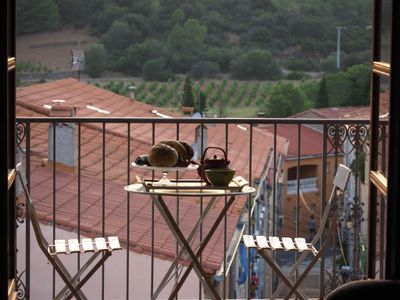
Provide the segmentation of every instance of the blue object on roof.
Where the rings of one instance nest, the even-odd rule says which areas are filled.
[[[245,283],[247,279],[248,270],[247,259],[247,250],[243,243],[241,242],[239,246],[240,266],[240,272],[239,270],[237,282],[240,285]]]

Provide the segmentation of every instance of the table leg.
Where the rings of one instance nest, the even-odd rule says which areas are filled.
[[[202,241],[198,250],[195,257],[199,257],[203,251],[222,220],[228,210],[233,203],[236,197],[232,196],[230,198],[218,216],[212,227],[205,238]],[[193,263],[191,263],[172,292],[170,297],[174,297],[176,296],[193,267]]]
[[[158,296],[164,287],[168,280],[171,274],[178,263],[182,256],[185,251],[185,249],[181,248],[177,256],[172,263],[166,274],[164,276],[162,280],[154,294],[153,293],[152,299],[157,299]],[[196,232],[199,228],[199,226],[203,221],[214,204],[216,200],[216,196],[212,196],[206,207],[199,218],[193,229],[187,239],[187,242],[190,243],[194,237],[196,233]]]
[[[152,197],[154,202],[177,240],[185,250],[192,261],[190,265],[192,267],[189,269],[194,268],[200,280],[202,280],[207,290],[214,299],[221,299],[207,275],[201,265],[197,259],[197,257],[192,250],[189,245],[176,223],[167,206],[164,201],[160,195],[156,197]],[[176,295],[171,295],[168,299],[173,299]]]

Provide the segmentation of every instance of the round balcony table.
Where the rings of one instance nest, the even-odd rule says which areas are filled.
[[[184,181],[171,182],[166,185],[159,184],[156,186],[146,186],[146,182],[137,183],[125,186],[125,190],[132,193],[149,195],[181,247],[182,247],[158,288],[151,299],[156,299],[176,266],[179,262],[180,258],[185,254],[191,262],[184,273],[179,280],[170,294],[169,299],[174,299],[192,269],[193,268],[212,299],[221,299],[217,291],[210,280],[198,259],[207,245],[216,230],[218,226],[233,203],[236,197],[245,195],[249,196],[255,192],[255,188],[246,185],[236,189],[231,187],[244,179],[240,177],[235,181],[236,176],[228,187],[210,187],[199,181],[195,184]],[[186,239],[179,228],[163,198],[167,196],[188,197],[212,197],[203,211],[188,238]],[[216,200],[221,197],[228,197],[229,199],[213,223],[210,230],[202,241],[198,247],[196,254],[190,244],[200,226]]]

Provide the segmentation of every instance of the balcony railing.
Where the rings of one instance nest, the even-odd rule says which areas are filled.
[[[153,143],[166,139],[191,140],[199,154],[208,146],[218,146],[226,150],[233,166],[258,190],[253,198],[239,199],[233,209],[227,212],[213,243],[214,248],[206,249],[201,260],[223,299],[240,298],[269,298],[277,284],[276,277],[261,259],[242,249],[241,234],[279,235],[291,226],[294,233],[307,234],[306,220],[291,224],[281,221],[282,216],[292,216],[292,210],[288,211],[278,179],[286,167],[285,158],[291,150],[291,164],[295,159],[298,169],[310,155],[302,154],[300,145],[305,142],[306,128],[314,127],[320,134],[319,149],[312,158],[318,162],[319,177],[305,179],[287,182],[291,196],[295,198],[298,214],[305,212],[298,191],[320,190],[317,209],[322,209],[332,186],[331,177],[338,163],[342,162],[352,167],[353,172],[340,215],[341,229],[332,242],[332,248],[303,284],[308,297],[320,297],[347,281],[362,278],[366,272],[364,238],[367,225],[362,217],[364,204],[367,199],[363,187],[365,164],[360,158],[367,148],[369,121],[361,120],[283,119],[267,119],[113,118],[17,118],[19,156],[25,168],[34,203],[49,239],[117,234],[122,242],[125,250],[109,259],[105,266],[86,284],[84,290],[92,299],[150,299],[174,256],[179,252],[179,245],[175,242],[150,201],[123,192],[123,187],[135,181],[135,171],[129,168],[137,153],[145,153]],[[51,299],[60,288],[60,280],[37,249],[30,224],[25,220],[23,206],[18,203],[18,267],[19,275],[17,285],[21,299]],[[195,215],[200,215],[208,199],[176,199],[168,201],[182,230],[191,225]],[[208,298],[196,275],[191,276],[178,293],[178,298]],[[50,160],[66,154],[62,149],[76,142],[75,167],[69,168]],[[384,202],[382,197],[380,204],[380,221],[378,230],[380,255],[377,259],[379,271],[383,265]],[[285,144],[287,137],[280,135],[280,126],[292,126],[297,136]],[[388,125],[383,121],[380,130],[382,137],[381,165],[385,164],[385,135]],[[70,142],[58,135],[64,126],[77,131]],[[164,294],[159,295],[165,298],[181,273],[181,269],[175,269]],[[80,255],[76,260],[70,260],[70,267],[76,269],[84,263],[85,257]],[[201,241],[209,226],[206,220],[194,240]],[[276,257],[281,264],[289,266],[293,258],[287,255]],[[219,199],[212,211],[223,208],[224,199]],[[257,286],[248,284],[254,275],[259,279]],[[352,220],[351,227],[344,226],[348,220]],[[146,173],[145,176],[159,176]],[[319,213],[315,213],[318,222]]]
[[[305,193],[318,191],[317,183],[317,179],[316,177],[313,177],[309,178],[299,179],[300,188],[300,192]],[[297,180],[288,180],[288,195],[292,195],[297,193]]]

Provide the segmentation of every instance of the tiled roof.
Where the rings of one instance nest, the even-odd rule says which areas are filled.
[[[297,157],[298,153],[298,139],[300,144],[300,157],[309,156],[320,156],[323,151],[323,138],[322,133],[314,128],[305,125],[301,125],[300,140],[297,133],[299,128],[297,124],[279,124],[277,127],[277,133],[280,137],[285,138],[289,141],[287,152],[285,159]],[[270,125],[263,127],[267,132],[273,133],[274,127]],[[330,148],[328,144],[328,151]]]
[[[363,118],[368,119],[370,115],[370,108],[365,106],[363,107],[341,107],[319,108],[314,108],[300,113],[291,117],[300,118],[322,118],[326,119],[337,118],[341,119],[346,118]]]
[[[362,119],[370,119],[371,112],[370,110],[370,106],[363,106],[359,107],[353,106],[347,107],[340,107],[318,108],[314,108],[297,114],[291,117],[298,118],[319,118],[332,119],[336,118],[341,119],[355,118]],[[379,114],[382,115],[386,114],[389,110],[389,92],[385,91],[380,94],[380,108]]]
[[[80,194],[81,230],[87,234],[95,235],[101,233],[103,199],[104,200],[105,226],[105,234],[117,234],[133,251],[150,253],[152,204],[147,196],[125,193],[122,186],[135,181],[134,176],[143,170],[129,169],[129,163],[142,154],[147,153],[152,143],[152,124],[134,124],[130,125],[131,139],[128,158],[127,123],[106,124],[105,148],[102,147],[102,125],[98,123],[81,125],[81,151]],[[46,116],[48,111],[43,105],[51,105],[53,99],[63,99],[68,106],[77,106],[77,117],[121,117],[145,117],[158,118],[150,111],[155,109],[164,114],[176,117],[177,115],[88,84],[71,78],[17,89],[17,116]],[[70,174],[57,171],[55,180],[56,184],[56,202],[53,208],[53,188],[52,169],[46,165],[48,146],[48,124],[31,124],[31,181],[32,195],[41,220],[51,222],[54,209],[57,224],[76,231],[78,222],[77,218],[78,202],[78,174]],[[249,160],[250,140],[248,132],[235,125],[229,125],[228,156],[238,175],[249,178]],[[270,150],[273,146],[273,136],[254,127],[252,137],[252,175],[254,179],[260,176]],[[154,253],[160,258],[173,259],[175,255],[175,240],[156,209],[154,213],[155,245]],[[204,251],[203,262],[208,271],[212,272],[219,268],[223,257],[223,226],[221,225]],[[181,230],[187,235],[190,231],[200,210],[199,199],[181,198],[178,203]],[[231,238],[246,200],[241,198],[236,200],[227,215],[227,242]],[[225,147],[225,124],[208,125],[208,146]],[[165,139],[176,139],[177,125],[157,124],[155,128],[156,142]],[[179,139],[194,143],[196,124],[179,124]],[[221,198],[211,211],[204,223],[203,227],[206,233],[225,201]],[[111,112],[106,114],[89,109],[87,104]],[[282,151],[285,140],[277,137],[277,150]],[[167,199],[173,213],[177,204],[175,199]],[[103,150],[105,154],[105,172],[103,173],[102,164]],[[188,171],[183,175],[187,177],[198,177]],[[128,217],[130,225],[130,231],[127,237]],[[106,179],[104,187],[101,182],[103,175]],[[131,178],[128,182],[128,172]],[[128,201],[130,206],[128,215]]]

